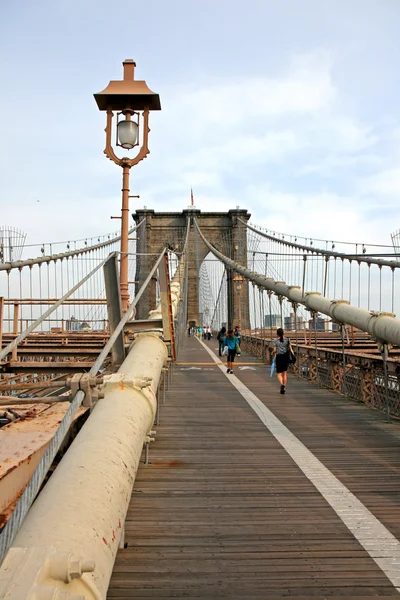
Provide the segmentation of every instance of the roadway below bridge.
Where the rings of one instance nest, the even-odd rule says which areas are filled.
[[[153,598],[256,599],[294,597],[298,600],[331,598],[400,598],[400,423],[386,424],[382,414],[290,375],[286,395],[281,397],[276,377],[269,378],[269,368],[246,354],[238,358],[234,375],[228,375],[217,354],[215,340],[205,343],[193,338],[185,338],[165,404],[161,404],[160,423],[150,454],[150,464],[139,467],[125,525],[127,548],[119,550],[107,598],[117,600]]]

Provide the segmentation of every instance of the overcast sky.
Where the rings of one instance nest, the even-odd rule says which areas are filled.
[[[93,93],[103,90],[111,79],[122,79],[122,60],[132,58],[137,62],[136,76],[161,96],[162,112],[151,114],[150,156],[131,170],[132,194],[140,194],[140,201],[132,200],[132,211],[138,203],[157,210],[182,210],[190,203],[190,189],[193,185],[196,206],[202,210],[227,210],[238,206],[250,210],[254,222],[279,231],[313,237],[390,244],[390,233],[399,228],[400,160],[400,86],[399,82],[400,36],[400,0],[148,0],[120,5],[102,0],[15,0],[1,3],[0,16],[1,93],[0,100],[0,180],[1,224],[16,226],[27,232],[29,243],[95,235],[118,229],[109,216],[120,214],[121,171],[103,155],[105,118],[94,102]]]

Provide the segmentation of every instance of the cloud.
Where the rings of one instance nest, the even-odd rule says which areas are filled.
[[[237,205],[248,208],[258,221],[279,229],[316,236],[338,237],[338,227],[344,237],[371,234],[373,239],[377,232],[366,224],[378,195],[394,196],[400,185],[400,172],[385,165],[399,148],[400,128],[392,119],[389,129],[361,119],[354,107],[350,107],[335,75],[334,62],[328,51],[317,50],[295,56],[276,73],[257,71],[253,76],[242,73],[216,76],[166,85],[160,90],[163,110],[151,115],[150,156],[131,171],[131,191],[142,198],[132,201],[131,208],[146,205],[157,210],[180,210],[190,203],[190,187],[194,189],[196,205],[203,210],[227,210]],[[87,92],[81,88],[78,103],[73,96],[62,94],[59,99],[64,118],[59,125],[56,136],[43,136],[42,121],[39,115],[30,129],[21,124],[28,145],[37,149],[23,165],[24,175],[16,181],[12,178],[2,192],[10,198],[8,221],[29,232],[31,239],[65,236],[64,230],[68,222],[69,236],[94,235],[114,226],[109,217],[120,213],[120,170],[102,155],[104,115],[98,114],[90,102],[79,104]],[[11,171],[17,146],[17,130],[4,129],[10,140],[7,151],[2,151],[3,164]],[[391,218],[383,212],[380,216],[383,236]],[[58,109],[47,109],[48,120],[54,119]],[[38,96],[35,106],[40,111],[41,100]],[[37,197],[42,203],[32,206]]]
[[[161,153],[166,157],[164,167],[178,176],[185,176],[186,170],[192,172],[197,168],[202,172],[207,171],[213,181],[218,173],[228,173],[257,167],[288,163],[290,169],[295,166],[298,174],[331,171],[344,165],[359,162],[371,162],[376,159],[371,150],[378,140],[371,126],[361,123],[350,115],[344,114],[340,111],[339,92],[334,84],[330,62],[324,54],[315,53],[295,58],[284,73],[277,77],[242,77],[239,81],[222,81],[211,83],[206,87],[192,89],[184,88],[165,91],[163,101],[165,115],[157,124],[158,130],[152,142],[157,153]],[[170,152],[167,143],[174,146],[174,152]]]
[[[196,122],[202,128],[212,125],[229,130],[233,127],[244,126],[258,119],[273,119],[317,111],[333,102],[336,94],[327,64],[316,60],[316,56],[308,56],[301,60],[295,59],[285,74],[279,77],[247,77],[244,73],[234,81],[226,81],[211,83],[208,87],[188,89],[184,87],[165,90],[164,102],[167,110],[173,97],[172,101],[180,119],[187,117],[191,119],[201,115],[201,122]]]
[[[382,170],[377,173],[366,178],[360,183],[360,190],[365,194],[371,195],[386,196],[390,198],[395,198],[398,206],[398,200],[400,193],[400,168],[391,168]]]

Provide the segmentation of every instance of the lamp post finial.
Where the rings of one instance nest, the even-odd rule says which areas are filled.
[[[136,66],[136,63],[131,59],[127,59],[123,62],[124,72],[124,80],[128,80],[130,81],[134,80],[134,70]]]

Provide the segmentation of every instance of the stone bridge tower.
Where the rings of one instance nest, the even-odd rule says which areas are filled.
[[[194,208],[189,208],[181,212],[157,212],[147,209],[138,209],[133,217],[137,225],[145,218],[144,222],[137,232],[137,251],[136,290],[140,288],[148,275],[157,257],[164,247],[181,250],[189,217],[195,217],[204,237],[221,252],[242,265],[247,266],[247,233],[245,225],[239,221],[239,217],[247,223],[251,215],[244,209],[230,210],[226,213],[222,212],[203,212]],[[197,232],[192,219],[189,237],[188,323],[193,322],[199,325],[199,296],[198,292],[200,268],[209,251]],[[149,311],[155,307],[156,297],[156,280],[153,279],[137,305],[137,319],[146,319]],[[229,270],[227,274],[228,286],[228,321],[231,316],[231,325],[238,323],[239,311],[239,297],[233,283],[233,273]],[[250,327],[248,287],[247,282],[243,282],[240,302],[241,322],[242,330]]]

